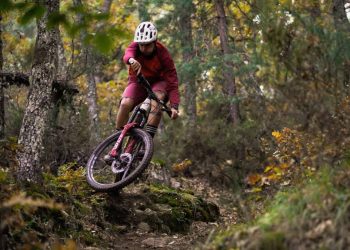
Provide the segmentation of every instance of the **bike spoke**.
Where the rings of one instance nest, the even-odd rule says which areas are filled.
[[[141,137],[126,135],[121,144],[120,149],[116,158],[109,164],[104,160],[104,156],[108,155],[108,154],[112,149],[115,142],[111,144],[104,148],[95,161],[92,171],[93,178],[99,183],[103,184],[107,184],[116,183],[123,180],[133,173],[133,172],[143,159],[143,154],[142,156],[138,155],[140,150],[144,148],[144,144]],[[129,153],[124,151],[132,151]]]

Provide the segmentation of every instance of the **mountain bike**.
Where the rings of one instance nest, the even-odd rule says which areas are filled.
[[[151,160],[153,153],[153,140],[149,133],[143,130],[148,121],[148,117],[151,111],[151,100],[155,100],[162,110],[166,112],[171,117],[171,111],[162,100],[158,99],[154,92],[153,92],[149,83],[141,73],[138,77],[138,83],[142,85],[147,91],[147,97],[144,102],[134,108],[128,121],[121,131],[117,131],[111,135],[99,144],[92,153],[87,164],[87,183],[93,188],[98,191],[114,191],[122,188],[128,185],[137,179],[147,167]],[[103,157],[108,154],[112,160],[107,162]]]

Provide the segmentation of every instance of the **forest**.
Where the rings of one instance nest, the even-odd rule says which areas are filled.
[[[90,249],[270,249],[350,249],[350,0],[75,0],[0,0],[0,249]],[[136,122],[118,128],[116,121],[125,107],[124,90],[131,85],[135,64],[126,54],[133,43],[136,47],[134,56],[146,57],[141,69],[157,96],[168,105],[171,118],[164,112],[153,139],[146,126]],[[164,58],[153,69],[165,85],[167,97],[159,96],[152,78],[147,76],[147,59]],[[136,40],[141,22],[151,22],[157,30],[152,40]],[[138,109],[137,118],[144,114],[160,118],[160,112]],[[142,49],[150,45],[155,46],[150,55],[145,55]],[[106,159],[112,152],[116,154],[110,163]],[[112,185],[104,184],[110,174]],[[177,82],[166,76],[171,71]],[[175,96],[178,90],[180,98],[179,107]],[[172,60],[160,56],[169,53]],[[174,64],[176,71],[165,68]],[[180,116],[174,120],[174,112]]]

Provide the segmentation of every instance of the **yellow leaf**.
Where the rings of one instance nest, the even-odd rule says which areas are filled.
[[[260,178],[262,178],[260,174],[250,174],[246,179],[246,183],[250,185],[254,185],[262,179]]]
[[[289,167],[288,164],[284,163],[282,163],[279,167],[282,169],[287,169]]]
[[[266,173],[270,171],[272,168],[273,170],[273,166],[267,166],[264,171],[264,173]]]
[[[192,161],[188,159],[185,159],[185,160],[179,163],[175,164],[172,165],[172,170],[175,172],[182,172],[189,168],[192,164]]]
[[[251,192],[256,193],[257,192],[261,192],[262,190],[262,188],[260,187],[254,187],[256,188],[252,188]]]
[[[282,134],[281,133],[277,131],[273,131],[272,134],[272,136],[278,141],[280,141],[282,138]]]
[[[273,168],[274,172],[278,175],[281,175],[282,174],[282,170],[280,168],[276,167]]]
[[[268,176],[267,177],[268,180],[273,180],[271,181],[275,180],[280,179],[280,175],[276,174],[272,174]]]

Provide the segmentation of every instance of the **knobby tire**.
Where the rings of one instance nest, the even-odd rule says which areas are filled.
[[[96,181],[93,175],[94,166],[97,162],[103,155],[105,149],[115,144],[121,133],[120,131],[110,136],[98,145],[91,155],[88,161],[87,166],[87,181],[90,186],[97,191],[108,192],[117,190],[122,188],[128,185],[138,178],[150,163],[153,153],[153,141],[151,137],[148,133],[143,130],[139,128],[131,128],[127,134],[128,136],[142,139],[142,142],[144,146],[144,155],[142,159],[138,165],[123,179],[118,181],[118,177],[116,182],[107,184]]]

